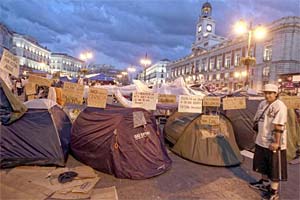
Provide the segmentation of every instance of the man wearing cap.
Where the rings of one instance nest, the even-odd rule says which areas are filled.
[[[267,199],[274,200],[279,199],[279,195],[278,191],[279,185],[279,181],[287,181],[287,162],[286,158],[287,136],[286,127],[285,127],[287,120],[287,108],[283,102],[278,99],[278,87],[273,84],[265,84],[263,91],[265,96],[265,100],[261,102],[254,118],[254,121],[258,121],[258,132],[255,143],[256,143],[253,161],[253,170],[262,174],[261,180],[250,184],[250,187],[264,191],[263,199]]]

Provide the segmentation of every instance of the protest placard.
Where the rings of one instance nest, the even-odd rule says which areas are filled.
[[[84,87],[83,85],[73,83],[65,82],[64,85],[62,93],[62,97],[63,105],[67,103],[73,104],[77,104],[81,105],[83,101],[83,97]]]
[[[158,103],[165,104],[176,104],[176,95],[166,94],[159,94],[158,97]]]
[[[178,112],[198,113],[200,113],[202,112],[202,104],[203,98],[202,96],[194,95],[193,96],[187,95],[180,95],[179,97]]]
[[[228,97],[223,99],[223,109],[226,110],[242,109],[246,109],[246,98],[244,97]]]
[[[36,94],[36,84],[34,83],[28,82],[25,86],[25,94],[28,95]]]
[[[51,79],[47,79],[39,76],[33,75],[30,74],[29,77],[28,81],[29,83],[33,83],[40,86],[46,86],[50,87],[52,82],[52,80]]]
[[[0,70],[2,70],[16,77],[19,77],[19,58],[17,57],[13,54],[8,51],[9,50],[4,49],[3,52],[2,57],[0,63]]]
[[[298,96],[282,96],[281,95],[280,100],[282,100],[289,110],[290,109],[298,109],[296,108],[300,109],[300,97]]]
[[[201,124],[206,125],[219,125],[220,123],[220,117],[217,115],[201,115]]]
[[[108,93],[106,89],[105,89],[90,87],[89,90],[87,102],[87,106],[91,107],[106,108],[107,97]]]
[[[214,107],[220,107],[220,97],[204,97],[203,102],[203,106]]]
[[[158,99],[158,95],[157,93],[143,92],[133,92],[132,102],[133,107],[138,107],[143,108],[147,110],[156,110],[156,106]]]

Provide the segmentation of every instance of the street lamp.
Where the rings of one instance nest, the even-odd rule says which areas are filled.
[[[84,74],[84,77],[88,71],[87,67],[88,69],[88,66],[87,61],[93,58],[93,53],[89,51],[81,53],[79,57],[80,57],[80,59],[84,61],[86,64],[85,68],[79,70]]]
[[[250,77],[249,69],[250,65],[254,65],[256,62],[255,57],[253,57],[250,55],[250,51],[252,40],[253,34],[256,40],[257,38],[258,40],[263,39],[266,35],[267,31],[266,30],[263,26],[260,25],[254,28],[252,27],[252,23],[251,21],[248,27],[248,23],[243,20],[241,20],[237,22],[234,27],[236,33],[240,35],[248,33],[248,37],[247,52],[246,57],[242,58],[241,61],[242,64],[246,65],[246,74],[244,74],[246,78],[245,85],[248,86],[249,84],[249,75]]]
[[[130,83],[132,81],[132,77],[131,74],[132,74],[137,71],[136,70],[135,68],[131,66],[132,67],[128,67],[127,70],[129,74]]]
[[[147,52],[144,58],[140,60],[140,62],[144,67],[144,80],[146,83],[146,69],[150,64],[151,66],[151,61],[152,60],[148,59],[147,54]]]

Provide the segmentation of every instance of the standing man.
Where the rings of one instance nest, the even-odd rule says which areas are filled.
[[[250,183],[250,187],[262,190],[266,192],[263,196],[263,199],[274,200],[280,199],[278,190],[279,186],[279,181],[287,181],[287,162],[286,158],[287,136],[286,128],[287,118],[287,108],[283,102],[278,99],[278,87],[273,84],[266,84],[263,91],[266,99],[260,103],[256,114],[254,120],[258,122],[258,131],[253,162],[253,170],[257,172],[261,173],[262,177],[258,182]]]

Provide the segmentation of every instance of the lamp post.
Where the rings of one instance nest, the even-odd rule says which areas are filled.
[[[89,51],[81,53],[79,57],[80,57],[80,59],[84,61],[86,64],[85,68],[80,70],[84,75],[85,76],[88,71],[88,66],[87,61],[93,58],[93,53]]]
[[[136,70],[133,66],[127,68],[127,70],[129,75],[130,83],[132,81],[132,77],[131,74],[137,71]]]
[[[252,27],[252,23],[251,21],[249,25],[243,20],[241,20],[235,24],[235,32],[240,35],[248,33],[247,50],[246,57],[245,57],[241,59],[241,63],[245,65],[246,67],[246,76],[245,85],[248,86],[249,84],[250,73],[249,72],[250,65],[254,65],[256,62],[256,61],[255,57],[250,55],[250,52],[253,35],[254,36],[256,40],[257,38],[259,40],[264,38],[266,35],[266,29],[262,26]]]
[[[144,58],[140,60],[140,62],[144,67],[144,80],[146,84],[146,68],[151,64],[151,60],[149,58],[148,60],[147,54],[147,52]]]

